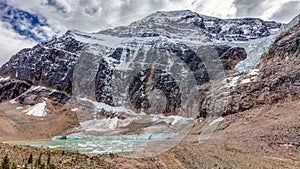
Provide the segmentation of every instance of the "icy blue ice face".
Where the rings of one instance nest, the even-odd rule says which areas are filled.
[[[243,72],[249,70],[254,69],[261,60],[263,58],[263,54],[268,51],[275,39],[279,33],[278,30],[277,32],[273,32],[273,34],[267,37],[266,37],[259,39],[251,40],[243,42],[216,42],[219,44],[233,46],[241,47],[244,48],[247,54],[247,58],[246,59],[241,61],[236,65],[235,70],[241,72]]]
[[[238,63],[235,68],[236,71],[246,71],[252,69],[254,69],[259,62],[260,62],[263,57],[263,54],[268,51],[275,39],[278,34],[277,32],[276,34],[257,40],[250,41],[245,43],[233,43],[233,45],[239,46],[244,48],[246,50],[247,54],[247,58],[244,60]]]
[[[244,60],[237,64],[235,68],[236,71],[246,71],[255,68],[258,63],[260,62],[263,57],[263,54],[268,51],[271,46],[276,38],[280,33],[288,31],[291,28],[300,22],[300,14],[295,17],[287,24],[282,24],[282,25],[279,31],[274,30],[270,36],[259,39],[246,42],[236,43],[238,42],[231,42],[226,45],[232,45],[242,47],[246,50],[247,54],[247,59]]]

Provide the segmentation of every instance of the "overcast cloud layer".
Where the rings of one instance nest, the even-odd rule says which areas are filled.
[[[102,29],[119,25],[125,25],[135,20],[140,19],[153,12],[160,10],[178,10],[189,9],[198,13],[223,18],[248,17],[257,17],[266,20],[275,20],[279,22],[287,22],[300,12],[300,0],[109,0],[25,0],[8,0],[7,3],[13,6],[37,15],[43,16],[47,19],[47,23],[60,31],[60,35],[69,29],[73,29],[90,32],[96,32]],[[24,47],[32,46],[34,42],[33,42],[26,37],[17,35],[13,30],[1,23],[0,28],[1,33],[0,38],[1,42],[0,65],[9,58],[11,54],[15,53],[20,49]]]

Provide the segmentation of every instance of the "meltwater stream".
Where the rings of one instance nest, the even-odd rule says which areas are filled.
[[[52,140],[44,141],[33,141],[19,142],[15,142],[12,144],[23,145],[27,145],[35,147],[44,148],[50,148],[62,150],[76,151],[80,152],[89,153],[101,154],[116,153],[121,153],[141,151],[146,144],[150,142],[161,141],[174,138],[178,135],[175,133],[161,133],[159,134],[155,134],[133,135],[106,136],[86,136],[79,134],[74,134],[67,136],[55,136]]]

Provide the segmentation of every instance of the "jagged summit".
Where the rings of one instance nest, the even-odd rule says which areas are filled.
[[[127,26],[122,26],[111,29],[101,31],[98,33],[121,37],[131,37],[135,36],[142,37],[165,36],[170,38],[203,41],[247,41],[252,39],[256,39],[269,36],[277,32],[281,24],[273,21],[266,21],[256,18],[223,19],[198,14],[189,10],[185,10],[181,11],[158,11],[138,21],[136,21]]]
[[[197,17],[200,18],[209,18],[219,20],[221,19],[216,17],[210,16],[209,16],[197,13],[190,10],[177,10],[175,11],[157,11],[153,13],[138,21],[132,22],[134,23],[145,20],[152,19],[163,18],[167,17],[171,20],[176,20],[178,18],[187,18],[185,19]]]

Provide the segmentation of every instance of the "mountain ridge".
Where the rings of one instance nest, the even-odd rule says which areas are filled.
[[[72,92],[73,71],[77,61],[80,56],[82,51],[94,48],[101,61],[98,72],[109,73],[105,75],[98,74],[96,78],[96,97],[97,101],[111,100],[107,103],[113,104],[110,89],[112,72],[123,69],[119,66],[138,55],[142,59],[140,49],[146,50],[148,57],[152,57],[151,51],[159,49],[169,52],[180,58],[192,71],[198,84],[202,84],[209,81],[209,77],[203,63],[195,51],[200,46],[206,46],[216,52],[217,58],[222,60],[223,66],[227,65],[224,70],[232,70],[238,62],[246,58],[246,52],[241,48],[226,45],[226,42],[235,41],[241,41],[260,38],[271,35],[274,31],[279,29],[280,23],[272,22],[265,22],[259,19],[229,19],[225,20],[213,17],[204,16],[190,11],[175,11],[171,12],[157,12],[139,21],[134,22],[121,31],[133,30],[132,35],[122,37],[110,33],[110,29],[95,33],[85,33],[78,31],[68,31],[62,36],[39,44],[30,49],[24,49],[12,56],[10,60],[0,68],[0,72],[1,76],[23,80],[32,85],[38,86],[41,85],[71,94]],[[150,24],[153,24],[151,29],[155,32],[156,26],[162,24],[162,30],[166,30],[164,25],[176,25],[179,29],[171,30],[175,35],[169,37],[164,34],[155,35],[147,31]],[[226,27],[226,31],[220,34],[228,34],[229,39],[223,38],[225,43],[215,44],[211,41],[219,41],[215,36],[211,34],[215,31],[210,30],[216,24]],[[183,33],[180,37],[193,37],[194,35],[185,36],[190,30],[186,32],[182,31],[181,27],[189,27],[196,34],[200,32],[202,38],[198,39],[188,39],[186,41],[177,37],[178,30]],[[257,28],[249,31],[251,37],[245,39],[246,33],[239,31],[235,32],[235,28],[247,30],[253,27],[253,23]],[[139,105],[146,99],[139,97]],[[143,23],[148,23],[146,27],[142,27]],[[135,92],[141,92],[138,86]],[[144,32],[141,37],[138,31]],[[245,37],[243,39],[237,38],[241,36]],[[254,32],[262,29],[262,32]],[[139,85],[146,82],[138,82]],[[97,51],[105,50],[102,53]],[[112,30],[118,30],[118,27]],[[145,62],[146,65],[151,63]],[[203,79],[199,81],[199,77]],[[157,19],[159,21],[152,21]]]
[[[159,11],[149,15],[143,19],[136,21],[132,23],[127,26],[122,26],[111,29],[104,30],[97,33],[109,34],[121,37],[132,36],[140,36],[142,37],[163,35],[171,38],[175,38],[184,39],[185,37],[189,38],[188,33],[180,34],[180,31],[185,31],[193,35],[199,38],[194,40],[211,41],[246,41],[250,39],[256,39],[261,37],[265,37],[273,34],[273,31],[277,31],[281,25],[281,23],[277,23],[273,21],[264,21],[260,19],[256,18],[223,19],[208,16],[199,14],[188,10],[178,11],[165,12]],[[180,35],[172,34],[174,32]],[[166,30],[170,29],[171,31]]]

